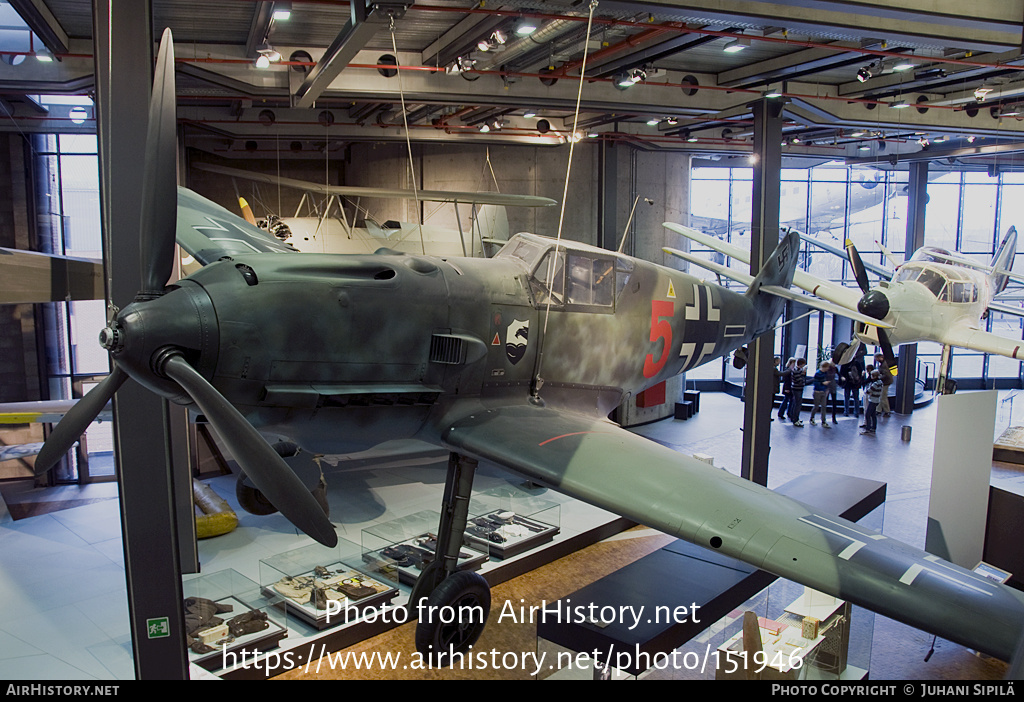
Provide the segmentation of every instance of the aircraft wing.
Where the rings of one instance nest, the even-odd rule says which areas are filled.
[[[846,317],[858,322],[872,326],[887,328],[893,327],[876,319],[839,305],[820,299],[801,294],[779,286],[771,285],[763,285],[760,289],[765,292],[834,314]],[[690,253],[670,248],[664,246],[663,251],[745,285],[749,288],[754,280],[753,276],[701,258]]]
[[[620,428],[608,421],[525,404],[490,408],[479,406],[447,419],[441,437],[448,446],[470,456],[502,466],[577,499],[827,593],[1004,660],[1011,660],[1024,623],[1024,594],[837,516],[832,516]]]
[[[817,239],[806,233],[795,229],[789,229],[785,231],[796,231],[803,240],[809,243],[825,250],[847,261],[849,257],[847,252],[844,248],[832,245],[831,243]],[[893,273],[891,270],[869,261],[861,260],[864,268],[874,273],[885,280],[891,280]]]
[[[176,240],[180,246],[204,266],[226,255],[261,253],[293,253],[297,250],[282,242],[263,230],[215,203],[186,188],[178,187],[178,198]]]
[[[939,341],[944,344],[992,354],[1002,355],[1017,360],[1024,360],[1024,340],[1005,337],[982,330],[969,327],[964,324],[954,324],[943,332]]]
[[[833,303],[849,311],[842,314],[850,316],[849,312],[857,310],[857,304],[861,297],[860,291],[838,285],[811,275],[799,268],[794,272],[793,285],[811,294]],[[663,226],[708,248],[749,264],[750,252],[688,227],[666,221]],[[674,255],[678,255],[675,250],[664,249]]]
[[[309,181],[276,176],[207,163],[195,163],[194,168],[224,175],[293,188],[309,192],[346,197],[390,198],[417,199],[423,201],[529,207],[543,207],[557,204],[555,200],[541,197],[490,192],[470,192],[396,189],[353,186],[331,186]]]
[[[1000,302],[990,302],[987,309],[1004,314],[1012,315],[1020,317],[1024,317],[1024,308],[998,303]]]
[[[0,304],[42,303],[56,301],[105,299],[103,265],[101,261],[46,254],[0,247]]]

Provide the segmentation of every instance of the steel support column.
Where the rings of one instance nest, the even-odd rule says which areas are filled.
[[[909,165],[909,189],[907,227],[905,237],[905,250],[907,258],[924,244],[926,206],[927,202],[928,161],[917,161]],[[898,348],[897,376],[895,385],[896,389],[891,408],[899,414],[911,414],[913,410],[916,386],[917,344],[904,344]]]
[[[753,104],[754,124],[753,152],[755,159],[753,174],[751,254],[750,269],[755,276],[779,241],[779,225],[782,118],[782,102],[774,99],[763,99]],[[775,333],[771,330],[750,344],[746,379],[744,413],[744,431],[740,475],[762,485],[767,485],[771,414],[775,390],[773,363]]]
[[[164,401],[135,382],[126,382],[115,396],[114,440],[122,521],[122,534],[135,671],[138,679],[188,679],[188,671],[182,610],[181,572],[178,558],[174,492],[168,452],[168,416]],[[145,153],[149,96],[151,91],[154,46],[149,2],[108,2],[93,0],[99,155],[101,174],[101,206],[108,277],[108,298],[120,308],[130,303],[142,285],[140,266],[140,228],[143,173],[146,165],[139,155]]]
[[[616,250],[618,246],[617,216],[618,188],[618,149],[613,142],[602,140],[599,145],[598,166],[598,237],[597,246],[611,250]]]

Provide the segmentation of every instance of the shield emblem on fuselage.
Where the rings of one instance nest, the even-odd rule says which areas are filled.
[[[528,345],[528,336],[529,320],[524,321],[520,320],[513,320],[506,330],[505,348],[508,359],[513,365],[517,364],[524,356]]]

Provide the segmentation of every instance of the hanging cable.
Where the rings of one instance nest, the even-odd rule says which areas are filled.
[[[395,20],[392,14],[389,26],[399,82],[399,90],[410,169],[410,174],[416,210],[417,222],[421,245],[421,252],[425,255],[425,246],[422,225],[423,220],[416,182],[416,176],[410,138],[407,113],[405,105],[401,66],[399,61],[395,35]]]
[[[555,246],[551,253],[552,257],[549,263],[549,271],[547,283],[547,301],[543,326],[538,344],[537,358],[530,391],[532,400],[539,401],[539,392],[543,382],[540,376],[543,358],[543,348],[548,324],[553,293],[552,289],[562,233],[568,188],[570,179],[572,162],[576,140],[575,136],[577,130],[582,90],[584,79],[594,12],[598,4],[597,0],[590,0],[588,21],[584,44],[584,51],[580,68],[580,78],[574,114],[573,126],[570,138],[570,147],[562,198]]]

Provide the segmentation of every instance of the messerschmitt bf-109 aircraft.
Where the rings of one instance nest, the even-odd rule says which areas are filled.
[[[338,536],[323,510],[259,433],[285,436],[316,453],[345,453],[398,437],[417,437],[451,450],[445,505],[438,531],[438,556],[420,577],[410,603],[489,607],[490,593],[480,574],[455,570],[476,461],[490,462],[575,498],[1004,659],[1010,659],[1024,627],[1024,594],[850,522],[830,515],[640,437],[606,420],[608,412],[629,395],[739,347],[775,325],[784,301],[762,287],[791,285],[799,237],[784,237],[746,293],[735,293],[674,270],[602,249],[530,235],[516,235],[493,259],[446,259],[415,255],[332,255],[280,253],[275,241],[256,254],[248,243],[208,240],[189,252],[206,266],[168,288],[175,227],[150,206],[174,194],[174,139],[158,139],[174,132],[173,52],[167,31],[156,64],[163,91],[154,90],[142,235],[151,254],[143,259],[145,288],[100,335],[114,362],[111,374],[72,409],[54,430],[36,464],[38,471],[54,464],[121,384],[130,378],[171,400],[200,410],[259,489],[294,524],[320,543],[335,544]],[[483,621],[418,624],[417,645],[422,652],[469,649],[481,632]],[[198,199],[180,198],[178,226],[192,221],[219,235],[230,229],[255,242],[263,233],[225,211],[195,210]]]
[[[994,296],[1003,290],[1009,277],[1018,277],[1011,272],[1018,233],[1011,226],[989,265],[980,264],[939,249],[922,247],[892,275],[892,279],[871,287],[863,264],[853,244],[848,242],[847,251],[861,292],[797,271],[794,276],[794,286],[841,307],[840,313],[858,320],[855,326],[856,341],[881,347],[891,368],[895,369],[892,346],[923,341],[935,342],[947,347],[959,347],[1024,360],[1024,341],[1000,336],[984,330],[984,314],[990,310],[1023,316],[1024,310],[992,301]],[[749,261],[749,253],[696,230],[673,223],[664,223],[666,227],[702,245],[743,261]],[[665,249],[670,253],[722,274],[735,278],[728,269],[710,264],[691,254]],[[855,313],[883,323],[870,326]],[[803,302],[813,307],[821,304],[801,296]]]
[[[456,209],[455,216],[460,229],[412,222],[388,221],[380,224],[369,218],[365,219],[364,226],[356,226],[343,217],[327,217],[328,205],[320,217],[285,217],[270,215],[258,223],[286,243],[305,253],[373,253],[381,247],[396,251],[441,256],[479,256],[488,254],[487,241],[504,241],[508,239],[508,222],[505,206],[542,207],[556,204],[554,200],[542,197],[492,192],[469,192],[375,188],[356,186],[331,186],[308,181],[264,174],[208,163],[196,163],[195,168],[235,178],[241,178],[299,190],[305,193],[331,197],[362,198],[393,198],[432,202],[451,203]],[[459,203],[473,206],[473,216],[469,227],[462,230],[458,210]],[[257,220],[243,200],[243,214],[248,221],[257,224]]]

